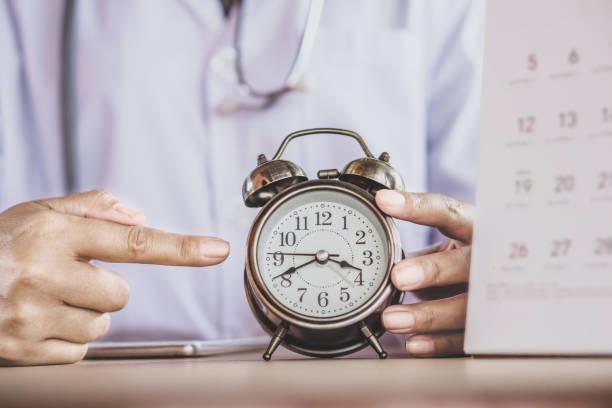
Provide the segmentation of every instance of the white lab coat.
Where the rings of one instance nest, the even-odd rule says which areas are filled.
[[[273,154],[284,136],[294,130],[319,126],[346,128],[360,132],[375,154],[388,150],[392,164],[404,177],[407,191],[437,191],[472,202],[475,183],[483,7],[479,1],[375,1],[331,0],[326,3],[308,69],[309,90],[289,93],[270,109],[222,116],[216,107],[236,91],[231,72],[217,55],[226,52],[232,36],[231,23],[223,18],[219,1],[108,0],[77,3],[73,36],[74,102],[72,122],[76,146],[77,191],[103,188],[148,214],[148,225],[174,232],[221,236],[232,243],[231,257],[224,264],[206,269],[140,265],[113,265],[130,283],[132,290],[128,307],[114,315],[108,340],[151,339],[223,338],[261,333],[245,301],[242,283],[246,233],[257,211],[245,208],[241,196],[242,181],[255,165],[258,153]],[[0,9],[0,209],[35,198],[64,195],[63,142],[60,123],[61,23],[65,4],[59,0],[3,0]],[[257,84],[273,84],[285,75],[303,25],[307,2],[268,1],[247,3],[245,22],[245,47],[247,72]],[[289,146],[285,157],[300,164],[312,178],[320,168],[340,168],[363,153],[350,138],[320,136],[299,140]],[[424,247],[431,239],[429,229],[400,222],[404,248],[409,251]]]

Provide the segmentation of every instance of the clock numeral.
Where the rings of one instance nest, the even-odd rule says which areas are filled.
[[[308,230],[308,220],[307,216],[299,217],[301,216],[296,216],[296,230]],[[303,221],[303,228],[301,227],[302,223],[301,221]]]
[[[331,219],[332,215],[331,212],[327,211],[323,211],[322,213],[318,212],[314,213],[316,214],[316,225],[319,226],[321,225],[326,226],[331,226],[332,224]]]
[[[362,262],[364,266],[368,266],[372,265],[373,261],[372,256],[373,255],[372,251],[368,250],[364,250],[363,253],[364,258]]]
[[[280,246],[292,246],[295,244],[296,240],[296,236],[294,232],[290,232],[284,233],[286,232],[281,232],[280,235],[280,242],[281,240]]]
[[[354,280],[354,284],[355,283],[359,286],[363,286],[364,280],[363,282],[362,271],[359,271],[359,272]]]
[[[302,292],[299,298],[300,303],[302,302],[305,294],[306,294],[307,290],[307,288],[298,288],[297,290],[298,292]]]
[[[343,228],[341,229],[346,230],[348,229],[347,224],[347,217],[346,215],[342,217],[343,221]]]
[[[355,243],[358,244],[366,244],[365,237],[366,234],[365,231],[361,230],[357,231],[356,232],[357,239]]]
[[[294,275],[290,274],[286,274],[281,276],[281,286],[285,288],[287,288],[291,286],[292,284],[291,277]]]
[[[273,261],[274,266],[279,266],[283,265],[284,261],[284,255],[282,252],[278,251],[276,252],[274,252],[273,257],[274,263]]]
[[[320,307],[327,307],[329,302],[328,297],[327,299],[328,293],[329,292],[324,292],[326,291],[319,293],[318,298],[318,303]]]
[[[345,302],[347,302],[350,298],[350,293],[348,292],[348,288],[342,287],[340,289],[340,301]]]

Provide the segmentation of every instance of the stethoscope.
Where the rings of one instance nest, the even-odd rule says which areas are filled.
[[[235,0],[232,4],[232,12],[237,12],[234,30],[233,51],[233,65],[235,72],[238,92],[243,98],[225,98],[221,103],[218,110],[225,115],[242,110],[257,110],[266,109],[275,104],[280,97],[292,91],[304,89],[304,77],[305,69],[313,48],[325,0],[311,0],[304,27],[296,54],[289,70],[281,85],[277,88],[272,90],[264,90],[258,89],[248,82],[244,70],[242,41],[244,14],[243,0]],[[66,188],[69,193],[73,192],[76,184],[74,167],[75,163],[75,156],[73,132],[74,107],[73,60],[73,35],[75,0],[66,0],[62,29],[61,72],[61,108],[62,130],[64,146],[65,182]]]
[[[233,63],[237,78],[238,89],[243,96],[259,100],[259,105],[254,105],[228,102],[227,98],[220,106],[220,112],[225,113],[232,113],[239,110],[265,109],[273,105],[282,95],[295,90],[303,90],[305,86],[304,79],[305,69],[309,60],[314,44],[322,10],[325,0],[311,0],[306,20],[297,51],[290,68],[281,86],[276,89],[265,91],[259,90],[250,84],[246,78],[244,69],[242,47],[243,22],[245,13],[241,0],[237,0],[234,5],[238,11],[234,35],[233,48],[235,57]]]

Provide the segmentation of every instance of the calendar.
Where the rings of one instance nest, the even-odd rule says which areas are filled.
[[[477,195],[465,348],[470,354],[612,354],[612,0],[492,0],[487,3]]]

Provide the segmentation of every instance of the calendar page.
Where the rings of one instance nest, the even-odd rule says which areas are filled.
[[[479,169],[476,205],[477,209],[472,259],[465,350],[474,354],[612,354],[612,0],[494,0],[487,3]]]

